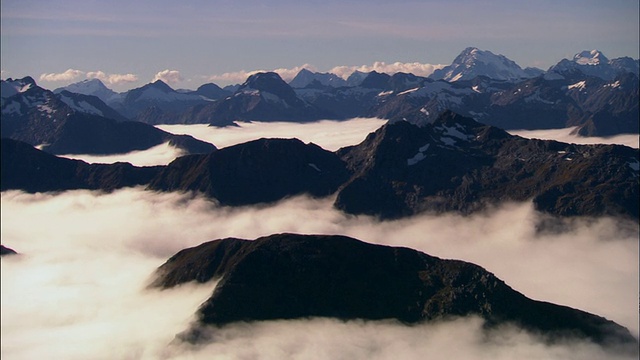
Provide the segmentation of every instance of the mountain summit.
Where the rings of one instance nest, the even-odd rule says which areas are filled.
[[[577,73],[600,78],[606,80],[613,80],[617,77],[625,73],[632,73],[638,76],[639,63],[630,58],[626,58],[608,59],[603,53],[595,49],[593,50],[585,50],[575,54],[571,60],[567,59],[563,59],[555,65],[549,68],[548,74],[555,75],[559,74],[565,77],[572,77]]]
[[[525,71],[513,61],[502,55],[496,55],[489,51],[484,51],[474,47],[468,47],[457,56],[452,64],[441,69],[436,70],[430,77],[436,80],[456,81],[463,80],[470,80],[478,76],[485,76],[497,80],[505,80],[509,81],[518,80],[531,77],[530,72]]]
[[[114,100],[119,94],[105,86],[101,80],[97,79],[87,79],[82,81],[70,84],[64,87],[55,89],[53,92],[57,94],[66,91],[79,94],[95,96],[101,99],[103,102],[108,103]]]
[[[610,346],[636,354],[638,343],[626,328],[604,318],[580,310],[528,298],[482,267],[458,260],[445,260],[411,249],[370,244],[346,236],[276,234],[251,241],[234,238],[219,239],[180,251],[157,270],[152,287],[169,288],[192,281],[205,282],[211,279],[221,279],[210,297],[197,310],[197,320],[187,332],[180,334],[177,338],[195,343],[211,340],[207,325],[223,326],[233,322],[325,317],[347,320],[354,319],[378,320],[396,319],[406,324],[443,320],[453,317],[472,315],[482,317],[487,328],[510,323],[523,329],[554,338],[584,338],[604,346]]]

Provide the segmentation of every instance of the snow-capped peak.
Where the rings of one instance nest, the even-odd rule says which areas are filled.
[[[574,55],[573,61],[581,65],[593,65],[608,64],[610,60],[603,55],[601,51],[595,50],[586,50]]]
[[[464,80],[469,80],[481,75],[498,80],[517,80],[532,77],[529,73],[525,71],[513,61],[502,55],[497,55],[489,51],[481,50],[475,47],[468,47],[459,54],[450,65],[442,69],[436,70],[430,77],[437,80],[455,81]]]
[[[65,90],[70,92],[79,94],[95,96],[99,98],[105,103],[115,98],[118,94],[112,90],[106,87],[102,81],[98,79],[87,79],[79,82],[73,83],[64,87],[60,88],[54,90],[54,93],[58,94]]]

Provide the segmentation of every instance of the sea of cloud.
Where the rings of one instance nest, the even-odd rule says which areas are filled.
[[[623,134],[604,138],[600,137],[583,137],[573,134],[577,127],[572,127],[571,128],[544,130],[518,130],[508,131],[513,135],[518,135],[527,138],[534,138],[548,140],[555,140],[568,143],[585,144],[614,144],[623,145],[635,148],[639,148],[640,139],[637,134]]]
[[[359,143],[370,133],[382,126],[387,120],[375,118],[356,118],[345,121],[324,120],[308,123],[272,122],[240,122],[235,126],[221,128],[208,126],[207,124],[181,125],[156,125],[160,129],[175,134],[188,134],[198,139],[212,143],[218,147],[222,148],[262,137],[277,138],[298,138],[306,143],[311,142],[316,144],[329,151],[335,151],[342,147]],[[125,154],[106,155],[74,154],[60,155],[69,158],[83,160],[90,163],[111,163],[119,161],[124,161],[139,166],[166,165],[186,152],[165,143],[143,151],[137,151]],[[574,128],[547,130],[512,130],[511,134],[528,138],[551,139],[570,143],[585,144],[618,144],[638,148],[640,140],[637,135],[629,134],[606,138],[594,137],[582,137],[571,134]]]
[[[263,137],[272,138],[291,138],[295,137],[306,143],[311,142],[316,144],[329,151],[334,151],[345,146],[358,144],[365,138],[367,134],[374,131],[387,122],[387,120],[375,118],[356,118],[345,121],[325,120],[307,123],[275,122],[238,122],[237,126],[233,126],[221,128],[209,126],[205,124],[191,125],[158,125],[157,127],[165,131],[175,134],[188,134],[198,139],[212,143],[219,148],[223,148],[229,146]]]
[[[8,359],[56,358],[73,359],[184,359],[285,359],[420,359],[424,357],[478,359],[581,359],[626,358],[584,342],[545,344],[536,337],[509,326],[488,334],[481,330],[480,319],[473,318],[407,327],[392,321],[340,321],[329,319],[312,319],[232,325],[215,331],[213,343],[197,347],[174,343],[174,335],[187,329],[197,308],[211,293],[216,283],[186,285],[163,291],[146,289],[154,270],[178,250],[213,239],[231,236],[251,239],[280,232],[348,235],[367,242],[410,247],[439,257],[460,259],[479,264],[527,296],[589,311],[624,325],[638,337],[638,225],[609,218],[584,218],[571,220],[570,230],[560,233],[538,232],[536,225],[543,216],[535,212],[530,203],[509,203],[474,216],[444,215],[424,215],[396,221],[381,221],[365,216],[349,216],[332,209],[332,198],[312,199],[304,196],[287,199],[273,205],[227,208],[193,194],[148,192],[136,187],[107,194],[87,191],[70,191],[58,194],[27,194],[17,191],[2,192],[0,218],[2,244],[18,251],[21,255],[1,259],[1,356]],[[271,136],[268,124],[254,124],[234,130],[240,131],[262,126],[261,136]],[[359,142],[374,124],[363,122],[360,137],[348,141]],[[226,145],[245,140],[238,137]],[[316,127],[309,134],[321,132]]]

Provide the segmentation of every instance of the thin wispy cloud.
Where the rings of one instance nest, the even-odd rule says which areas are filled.
[[[70,68],[65,71],[61,73],[45,73],[41,74],[39,78],[41,81],[56,82],[68,82],[76,80],[83,76],[84,72],[80,70]]]
[[[112,85],[117,85],[136,82],[139,79],[137,75],[129,73],[125,74],[107,74],[102,71],[92,71],[92,72],[86,72],[86,76],[89,80],[95,78],[100,80],[105,83]]]
[[[165,69],[155,74],[155,75],[152,81],[153,82],[160,80],[168,84],[176,84],[181,82],[184,80],[182,76],[178,70],[173,70]]]
[[[61,73],[45,73],[40,75],[39,80],[45,82],[50,82],[55,83],[59,82],[64,83],[69,83],[83,79],[98,79],[110,85],[118,85],[132,83],[138,81],[138,76],[130,73],[124,74],[109,74],[99,70],[86,72],[81,70],[71,68]]]

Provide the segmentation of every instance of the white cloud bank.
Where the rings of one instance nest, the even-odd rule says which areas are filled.
[[[611,219],[575,220],[575,230],[564,234],[535,234],[536,214],[529,203],[511,204],[477,216],[420,216],[400,221],[380,222],[365,216],[347,216],[331,209],[331,199],[314,200],[299,196],[270,206],[231,208],[219,207],[206,200],[186,194],[160,194],[131,188],[108,194],[76,190],[57,195],[44,194],[28,195],[14,191],[1,194],[2,241],[23,255],[1,259],[2,330],[2,357],[14,359],[45,358],[85,359],[226,358],[329,358],[360,359],[423,358],[427,355],[436,358],[452,357],[469,359],[510,358],[581,359],[615,357],[588,343],[576,343],[547,346],[531,336],[516,329],[505,329],[486,339],[481,333],[476,319],[405,327],[392,322],[344,322],[322,319],[235,325],[216,332],[215,342],[200,349],[169,345],[174,335],[186,329],[199,304],[210,295],[214,284],[189,285],[166,291],[144,290],[154,269],[179,250],[212,239],[233,236],[251,238],[281,232],[343,234],[374,243],[409,247],[441,257],[463,259],[483,266],[527,296],[583,309],[606,317],[630,328],[637,337],[638,251],[637,230],[630,231]]]
[[[585,144],[614,144],[623,145],[639,149],[640,139],[637,134],[623,134],[605,138],[599,137],[582,137],[571,133],[577,128],[572,126],[571,128],[544,130],[509,130],[508,132],[513,135],[517,135],[527,138],[534,138],[548,140],[555,140],[568,143]]]
[[[220,148],[265,137],[270,138],[291,138],[295,137],[306,143],[312,142],[329,151],[334,151],[345,146],[357,144],[364,140],[367,135],[385,124],[386,120],[374,118],[356,118],[344,121],[326,120],[309,123],[273,122],[252,122],[248,123],[240,122],[237,127],[226,127],[222,128],[212,127],[205,124],[191,125],[156,125],[163,130],[175,134],[188,134],[198,139],[212,143]]]
[[[41,81],[56,82],[63,82],[61,81],[68,82],[73,81],[81,77],[84,73],[83,71],[71,68],[61,73],[45,73],[41,74],[39,78]]]
[[[74,154],[58,155],[61,157],[82,160],[88,163],[105,163],[128,162],[136,166],[142,166],[165,165],[169,163],[177,158],[186,154],[184,150],[171,146],[168,142],[153,147],[146,150],[136,151],[124,154],[104,155],[82,154]]]
[[[139,79],[137,76],[131,73],[125,74],[108,74],[100,70],[87,72],[75,69],[69,69],[61,73],[44,73],[40,75],[39,80],[46,82],[66,82],[68,83],[76,81],[84,77],[87,79],[91,79],[96,78],[110,85],[118,85],[135,82]]]

